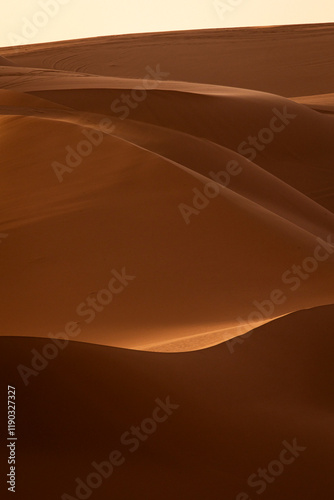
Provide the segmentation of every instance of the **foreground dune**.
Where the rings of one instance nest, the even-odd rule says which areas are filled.
[[[253,499],[264,489],[260,497],[272,500],[285,500],[327,498],[331,491],[334,436],[332,422],[333,403],[332,398],[333,374],[332,365],[334,310],[333,305],[293,314],[255,330],[249,338],[241,337],[237,342],[191,353],[168,354],[148,353],[71,342],[42,370],[26,377],[26,387],[17,370],[17,365],[31,366],[33,348],[41,353],[48,339],[1,337],[1,374],[15,386],[20,397],[18,420],[20,454],[17,499],[30,498],[29,493],[33,491],[36,499],[60,499],[65,492],[75,498],[76,477],[84,481],[95,470],[91,463],[105,462],[113,450],[120,450],[125,461],[115,468],[110,477],[100,481],[100,487],[92,490],[92,498],[147,499]],[[173,406],[167,420],[151,427],[147,420],[157,406],[156,399],[165,402],[168,395]],[[277,462],[280,456],[288,461],[278,475],[269,474],[268,481],[258,478],[258,468],[271,470],[271,462],[276,461],[275,474],[281,470]],[[141,426],[149,432],[129,443],[131,426]],[[297,444],[297,456],[280,454],[285,447],[284,442]],[[164,421],[164,412],[160,411],[156,416]],[[242,492],[248,496],[238,496]]]

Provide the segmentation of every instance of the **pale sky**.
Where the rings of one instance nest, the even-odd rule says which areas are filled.
[[[0,46],[6,46],[118,34],[165,31],[231,27],[334,22],[334,0],[10,0],[1,0]]]

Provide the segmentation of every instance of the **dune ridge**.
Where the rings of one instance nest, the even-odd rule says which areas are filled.
[[[62,57],[68,42],[3,50],[16,67],[2,65],[0,76],[0,124],[2,132],[3,154],[0,167],[6,192],[2,199],[1,232],[10,235],[1,249],[5,265],[1,287],[4,296],[2,334],[44,336],[49,332],[61,332],[70,320],[80,324],[80,341],[139,349],[194,350],[213,345],[292,312],[332,303],[334,199],[332,157],[333,117],[330,112],[331,94],[287,99],[283,85],[278,95],[271,92],[269,80],[263,89],[254,90],[248,81],[247,52],[238,48],[246,64],[239,63],[240,88],[227,86],[223,68],[216,79],[203,83],[203,68],[192,68],[192,78],[182,82],[177,60],[168,66],[163,60],[165,35],[142,37],[146,58],[152,65],[143,65],[141,78],[106,63],[112,51],[133,43],[131,36],[113,41],[95,39],[73,43],[70,55]],[[111,304],[97,311],[92,322],[77,307],[106,287],[112,269],[124,269],[137,279]],[[251,43],[264,44],[272,35],[279,36],[276,48],[284,53],[281,28],[239,32],[241,45],[249,35]],[[291,28],[288,35],[306,43],[309,32],[327,42],[332,35],[332,25]],[[234,40],[234,32],[183,33],[184,39],[223,43]],[[266,316],[256,305],[271,302],[276,290],[282,294]],[[172,48],[181,34],[168,34],[168,47]],[[80,64],[86,61],[98,50],[93,66]],[[89,153],[77,154],[84,140]],[[310,270],[291,271],[305,262]],[[291,94],[306,95],[302,85]],[[297,67],[299,83],[303,80],[301,67]],[[160,48],[160,59],[156,58],[156,43]],[[292,280],[301,281],[296,292]],[[22,316],[14,317],[19,306]],[[318,107],[326,105],[326,115]]]
[[[274,500],[303,498],[307,500],[327,496],[332,489],[331,475],[333,456],[332,395],[333,375],[332,365],[334,310],[332,305],[289,315],[259,328],[248,338],[242,337],[229,349],[226,344],[192,353],[152,353],[72,342],[38,374],[29,376],[26,388],[16,368],[17,362],[30,367],[33,347],[40,353],[49,339],[2,337],[0,343],[3,360],[0,369],[20,391],[25,413],[19,413],[21,465],[18,476],[26,485],[39,484],[34,497],[56,499],[63,494],[75,495],[76,476],[85,481],[88,474],[93,471],[92,462],[100,463],[106,460],[112,450],[120,450],[125,461],[99,488],[94,490],[94,498],[104,499],[111,495],[126,500],[132,497],[151,499],[157,498],[182,500],[191,494],[194,499],[237,498],[243,492],[253,498],[260,487],[248,478],[280,456],[283,441],[293,444],[295,439],[302,451],[294,462],[279,476],[267,483],[263,497]],[[157,398],[165,402],[168,396],[174,408],[170,416],[132,454],[120,440],[124,432],[151,416]],[[31,429],[34,429],[34,447],[31,446]],[[36,411],[41,401],[43,394],[43,411]],[[99,413],[99,425],[92,424]],[[57,470],[57,481],[52,480]]]

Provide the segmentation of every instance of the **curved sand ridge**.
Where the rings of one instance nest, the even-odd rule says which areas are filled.
[[[25,402],[24,418],[19,419],[20,433],[21,479],[27,487],[39,483],[34,498],[55,500],[65,493],[75,498],[76,476],[86,483],[87,475],[97,470],[90,464],[105,462],[113,450],[119,450],[125,460],[94,492],[94,497],[100,500],[114,496],[123,499],[135,498],[183,500],[190,497],[197,500],[217,498],[217,494],[224,498],[239,499],[243,491],[253,498],[265,487],[266,496],[272,500],[286,500],[325,498],[332,489],[333,444],[332,403],[333,372],[332,365],[334,314],[333,305],[293,314],[255,330],[251,337],[233,345],[233,355],[225,344],[197,352],[172,354],[141,352],[72,342],[36,376],[30,375],[28,388],[23,386],[16,367],[19,362],[30,367],[33,348],[41,353],[47,340],[32,338],[0,338],[2,357],[1,369],[22,392],[21,400]],[[144,419],[151,418],[158,398],[165,403],[168,396],[172,406],[167,421],[162,410],[157,414],[161,419],[153,435],[141,434],[144,441],[129,435],[132,425],[145,427]],[[285,443],[298,445],[294,455],[285,452],[284,471],[276,477],[277,462],[267,482],[261,483],[258,471],[280,458]],[[31,442],[31,428],[35,429],[33,448]],[[43,394],[43,409],[36,412]],[[50,482],[56,472],[57,482]],[[99,414],[99,425],[93,424]]]
[[[3,293],[2,334],[42,336],[63,331],[69,322],[77,324],[80,332],[75,340],[139,349],[178,351],[198,349],[216,344],[273,319],[298,310],[332,303],[333,250],[332,245],[334,200],[332,158],[333,118],[280,96],[244,89],[160,79],[142,101],[120,111],[120,99],[141,84],[142,80],[92,75],[59,69],[34,68],[3,69],[0,78],[0,107],[3,150],[1,172],[6,191],[2,199],[1,234],[9,234],[0,247],[5,265],[1,285]],[[119,296],[115,292],[109,305],[104,291],[112,278],[111,270],[123,270],[130,277]],[[79,156],[75,153],[84,139],[92,152]],[[104,297],[105,305],[91,306],[96,296]],[[43,60],[43,51],[40,47],[34,55]],[[110,125],[101,133],[103,119]],[[249,143],[250,137],[257,139],[256,145]]]

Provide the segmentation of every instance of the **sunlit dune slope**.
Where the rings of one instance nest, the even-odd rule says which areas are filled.
[[[2,184],[0,230],[2,310],[1,335],[44,336],[65,331],[69,323],[78,325],[75,340],[138,349],[185,351],[211,346],[293,311],[333,303],[334,207],[333,135],[334,115],[314,110],[310,100],[303,104],[278,95],[248,89],[247,67],[239,63],[244,88],[222,86],[227,80],[202,80],[199,67],[192,80],[182,81],[174,66],[163,66],[149,41],[146,55],[151,64],[146,80],[152,84],[139,101],[131,101],[133,89],[144,84],[137,74],[105,70],[113,43],[99,39],[73,43],[73,51],[64,62],[62,50],[69,51],[69,43],[3,50],[4,56],[17,65],[0,67],[0,122],[2,155],[0,161]],[[311,88],[305,89],[303,68],[296,65],[291,96],[311,94]],[[312,27],[315,38],[326,46],[332,26]],[[307,43],[308,28],[292,27],[288,34]],[[230,36],[228,32],[183,34],[198,39]],[[253,30],[250,37],[263,45],[271,31]],[[80,62],[83,57],[94,58],[96,71]],[[287,92],[282,78],[280,90],[266,84],[260,90]],[[159,66],[164,73],[155,81],[153,73]],[[118,288],[108,284],[120,275]],[[283,30],[277,40],[278,49],[282,48]],[[171,46],[179,35],[171,34]],[[154,40],[162,44],[164,34]],[[319,87],[318,93],[330,91]]]

